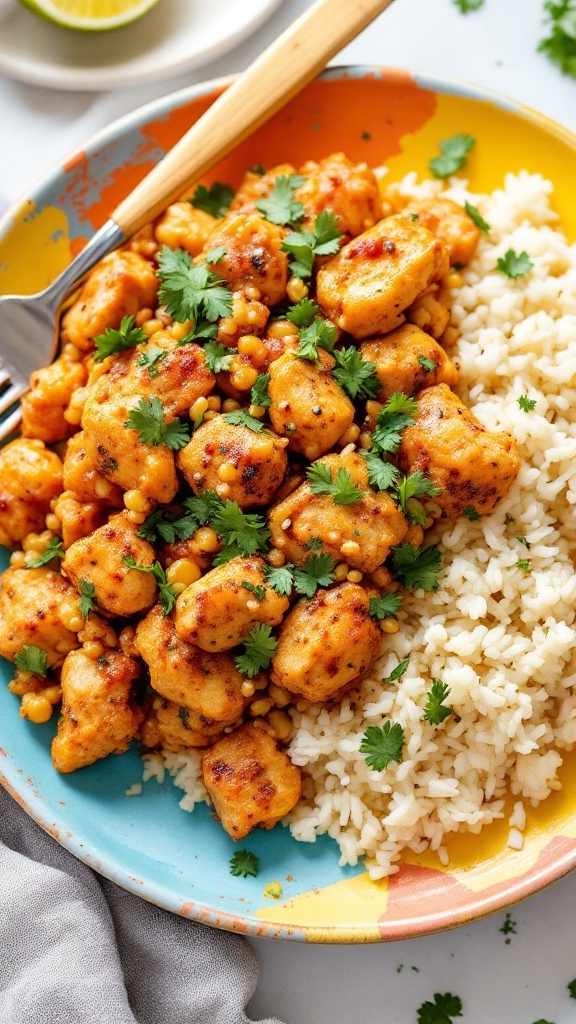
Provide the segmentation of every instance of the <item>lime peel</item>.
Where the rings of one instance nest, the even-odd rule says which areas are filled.
[[[112,30],[126,25],[140,18],[159,2],[157,0],[20,0],[20,3],[33,13],[59,26],[82,31],[93,32]]]

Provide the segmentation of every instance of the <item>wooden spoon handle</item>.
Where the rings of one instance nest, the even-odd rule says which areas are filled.
[[[363,30],[393,0],[318,0],[259,56],[208,109],[162,160],[120,204],[111,216],[127,238],[156,216],[245,138],[252,133],[320,72],[331,57]]]

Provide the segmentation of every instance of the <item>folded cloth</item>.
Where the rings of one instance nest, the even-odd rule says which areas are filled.
[[[257,984],[258,966],[250,946],[240,937],[190,922],[155,907],[98,876],[44,833],[0,787],[0,1024],[250,1024],[244,1010]],[[270,1018],[262,1024],[280,1024]]]

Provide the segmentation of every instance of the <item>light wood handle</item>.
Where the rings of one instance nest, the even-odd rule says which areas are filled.
[[[261,54],[206,111],[164,158],[114,211],[112,217],[127,238],[156,216],[245,138],[251,134],[319,73],[333,55],[365,29],[393,0],[318,0],[315,4],[300,17]]]

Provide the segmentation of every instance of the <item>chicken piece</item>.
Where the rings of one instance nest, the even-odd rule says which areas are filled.
[[[396,457],[400,469],[407,474],[419,471],[431,478],[435,486],[442,488],[442,492],[433,499],[447,518],[456,518],[470,505],[480,516],[492,512],[498,500],[506,496],[521,467],[521,462],[514,439],[504,432],[496,433],[485,429],[482,425],[445,383],[421,391],[417,398],[418,411],[415,424],[402,432],[402,441]]]
[[[481,233],[463,207],[452,200],[438,195],[421,200],[411,199],[403,211],[403,215],[411,219],[417,218],[418,222],[443,242],[447,249],[450,265],[460,264],[465,265],[474,257]]]
[[[156,692],[178,705],[196,714],[204,725],[215,722],[224,725],[232,724],[241,716],[249,700],[240,692],[245,679],[236,669],[233,658],[225,654],[210,654],[195,646],[188,644],[179,637],[170,618],[163,615],[161,609],[156,605],[137,626],[136,641],[137,648],[150,670],[150,682]]]
[[[50,511],[50,502],[62,489],[62,463],[58,455],[46,448],[41,440],[18,438],[0,449],[0,546],[15,547],[31,532],[41,532],[45,527],[45,517]]]
[[[222,494],[223,481],[227,481],[224,497],[238,503],[242,509],[269,503],[283,480],[287,468],[286,441],[267,431],[257,433],[242,425],[229,424],[224,416],[216,416],[199,427],[194,433],[190,441],[177,455],[177,465],[195,493],[200,494],[205,488]],[[219,476],[223,465],[227,469]]]
[[[133,685],[139,674],[138,663],[133,659],[115,651],[108,651],[96,660],[92,660],[82,649],[70,653],[64,661],[61,674],[62,706],[57,734],[53,740],[51,750],[54,767],[61,773],[70,773],[108,756],[125,752],[136,734],[143,719],[143,712],[134,700]]]
[[[176,601],[175,625],[177,632],[182,639],[209,652],[226,651],[243,642],[257,623],[265,623],[271,626],[278,625],[289,606],[289,600],[269,586],[263,571],[267,563],[259,555],[233,559],[213,569],[198,581],[185,589]],[[263,600],[259,600],[250,589],[244,588],[243,583],[262,588],[264,592]]]
[[[73,493],[77,500],[81,502],[104,502],[110,507],[123,507],[123,498],[121,489],[106,479],[97,471],[95,463],[91,461],[88,455],[84,431],[78,431],[67,443],[63,466],[63,485],[65,490]]]
[[[248,286],[258,289],[260,295],[250,297],[258,299],[267,306],[275,305],[285,297],[288,274],[288,257],[281,249],[283,232],[280,227],[266,220],[260,214],[256,213],[232,213],[222,220],[206,241],[204,248],[205,252],[221,247],[225,248],[225,254],[213,268],[225,281],[232,291],[240,290],[245,291]]]
[[[145,710],[146,716],[140,732],[142,744],[145,749],[153,749],[158,747],[175,752],[190,748],[207,748],[222,736],[222,726],[218,723],[205,724],[197,714],[187,708],[160,697],[150,700]]]
[[[23,398],[21,403],[22,417],[22,436],[35,438],[51,444],[69,437],[77,429],[64,419],[64,413],[75,390],[85,384],[87,377],[87,370],[82,362],[61,357],[49,365],[32,373],[30,379],[30,390]]]
[[[93,391],[93,399],[100,403],[108,402],[116,396],[133,397],[149,402],[155,396],[162,402],[166,422],[171,422],[175,417],[186,413],[198,398],[208,395],[214,388],[215,378],[206,363],[203,351],[198,344],[179,345],[169,331],[157,331],[148,342],[122,354],[114,359],[108,373],[100,377]],[[166,353],[153,366],[152,375],[147,365],[141,365],[141,360],[150,354],[154,355],[159,351]]]
[[[43,567],[32,569],[8,569],[1,575],[0,608],[0,655],[12,662],[24,645],[34,646],[45,652],[50,667],[57,667],[63,663],[66,654],[78,646],[77,636],[64,626],[62,620],[64,611],[76,595],[68,582],[59,574]]]
[[[270,379],[268,390],[271,401],[268,413],[276,433],[287,436],[289,449],[304,455],[307,459],[314,460],[332,448],[353,422],[355,409],[330,372],[336,361],[329,353],[319,347],[318,351],[319,365],[300,358],[293,352],[287,352],[269,365]]]
[[[314,537],[321,541],[323,551],[337,561],[344,561],[363,572],[373,572],[387,557],[391,548],[403,540],[409,527],[398,506],[385,491],[374,492],[368,484],[368,473],[365,460],[356,452],[345,456],[327,455],[316,464],[328,466],[333,479],[339,469],[345,469],[364,496],[351,504],[336,504],[330,494],[312,494],[308,481],[304,483],[271,509],[268,520],[273,544],[283,552],[289,561],[303,565],[310,553],[309,542]]]
[[[411,324],[405,324],[390,333],[364,341],[359,347],[362,358],[375,364],[378,378],[381,386],[377,397],[379,402],[384,403],[393,393],[402,392],[409,397],[424,388],[441,383],[452,386],[457,383],[459,374],[457,369],[445,352],[428,334]],[[425,362],[434,363],[433,367],[428,366]]]
[[[59,518],[61,526],[57,529],[61,536],[64,550],[77,540],[88,536],[108,521],[109,509],[100,502],[81,502],[73,492],[65,491],[53,502],[53,512]]]
[[[86,581],[94,586],[96,600],[100,609],[113,615],[128,616],[149,609],[154,602],[156,595],[156,583],[152,574],[128,568],[124,561],[126,557],[132,558],[138,566],[151,566],[155,557],[154,549],[147,541],[137,536],[138,526],[128,518],[128,513],[122,512],[112,517],[107,524],[94,531],[90,536],[76,541],[66,551],[62,564],[62,571],[72,582],[78,591],[81,582]]]
[[[137,489],[145,496],[156,503],[168,503],[173,499],[178,489],[174,453],[165,445],[153,446],[140,441],[138,430],[126,426],[130,411],[138,407],[138,396],[126,397],[121,394],[101,403],[93,395],[85,405],[82,420],[87,457],[89,462],[101,476],[126,490]]]
[[[102,333],[109,327],[118,329],[124,316],[135,316],[141,308],[155,308],[158,284],[153,265],[135,253],[127,251],[114,251],[99,263],[89,276],[83,287],[79,297],[63,317],[63,326],[69,341],[85,352],[92,349],[94,337]]]
[[[226,831],[236,840],[243,838],[257,825],[270,829],[296,805],[301,796],[301,773],[268,733],[252,724],[246,724],[217,742],[202,758],[203,779],[217,815]]]
[[[449,268],[448,256],[443,243],[424,227],[402,215],[396,215],[385,219],[343,247],[340,253],[320,268],[317,277],[317,300],[333,321],[355,338],[361,339],[377,334],[385,334],[403,322],[403,312],[432,281],[441,278]]]
[[[355,165],[342,153],[335,153],[317,163],[310,161],[300,169],[306,180],[296,191],[294,199],[302,203],[305,209],[304,228],[313,229],[316,217],[326,209],[337,216],[337,227],[347,241],[373,226],[382,216],[382,207],[377,179],[366,163]]]
[[[155,238],[160,245],[165,245],[172,249],[184,249],[193,257],[199,255],[209,234],[213,231],[217,223],[216,219],[205,211],[193,207],[191,203],[185,201],[171,204],[157,221],[154,230]]]
[[[240,210],[244,213],[256,210],[256,203],[270,194],[278,177],[283,176],[289,177],[297,172],[293,165],[285,163],[276,166],[269,171],[263,174],[251,169],[247,171],[242,180],[230,207],[231,211]]]
[[[362,586],[347,582],[328,590],[320,589],[311,600],[301,602],[294,607],[284,621],[280,630],[277,649],[272,661],[271,678],[275,684],[314,703],[328,701],[366,670],[378,655],[382,638],[379,626],[369,615],[369,595]]]

